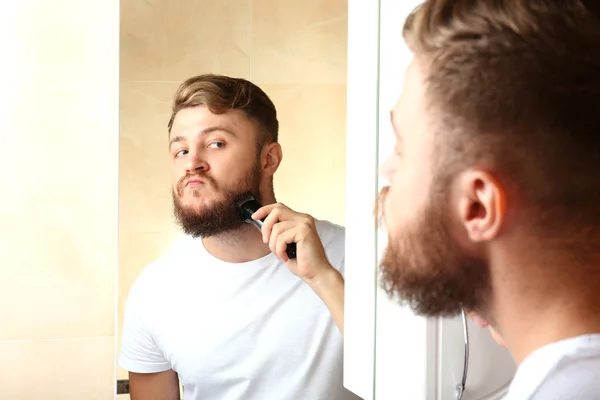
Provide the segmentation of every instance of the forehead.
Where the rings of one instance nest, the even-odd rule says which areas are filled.
[[[402,87],[402,91],[393,111],[393,120],[396,125],[401,126],[407,125],[412,123],[424,112],[423,108],[423,77],[420,68],[417,63],[413,60],[404,73],[404,81]]]
[[[424,90],[424,76],[418,63],[413,59],[405,72],[403,86],[401,94],[393,110],[392,119],[394,126],[399,132],[404,139],[408,139],[422,137],[426,132],[425,120],[427,115],[425,107]]]
[[[255,130],[255,126],[251,120],[240,110],[230,110],[222,114],[214,114],[205,106],[199,106],[180,110],[176,115],[173,121],[173,125],[171,130],[171,134],[184,135],[188,134],[193,135],[206,130],[217,127],[221,127],[236,134],[239,133],[243,137],[245,133],[251,133]]]

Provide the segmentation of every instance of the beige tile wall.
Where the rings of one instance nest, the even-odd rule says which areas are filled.
[[[246,78],[258,84],[271,96],[278,109],[281,128],[280,139],[285,157],[274,181],[277,199],[296,209],[340,224],[344,223],[347,18],[347,0],[311,0],[303,1],[281,0],[190,0],[173,2],[165,0],[121,0],[121,95],[119,254],[119,324],[122,320],[126,298],[134,279],[145,265],[163,253],[177,233],[172,221],[171,213],[166,124],[170,115],[171,96],[180,82],[193,75],[212,72]],[[119,368],[118,377],[125,378],[127,373]]]
[[[0,342],[0,400],[106,400],[114,398],[115,310],[116,306],[118,147],[118,2],[98,0],[59,0],[55,1],[30,0],[3,3],[0,15],[0,50],[3,60],[0,66],[0,121],[2,140],[0,148]]]

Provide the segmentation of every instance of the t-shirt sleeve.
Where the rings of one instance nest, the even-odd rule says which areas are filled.
[[[339,256],[336,263],[335,268],[339,271],[341,275],[345,278],[345,239],[343,233],[341,236],[341,240],[338,240],[337,249],[338,247],[338,252]]]
[[[121,349],[118,363],[120,367],[128,371],[136,373],[155,373],[165,371],[171,369],[170,361],[166,360],[161,350],[157,344],[152,329],[152,325],[148,319],[149,313],[152,309],[151,296],[145,296],[145,290],[147,290],[147,285],[139,277],[132,287],[127,302],[122,333]]]
[[[325,243],[323,243],[327,254],[328,259],[333,267],[340,272],[343,277],[345,277],[345,228],[337,225],[330,226],[330,231]]]

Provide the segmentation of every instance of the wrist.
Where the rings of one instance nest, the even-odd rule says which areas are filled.
[[[343,335],[344,329],[344,298],[345,284],[342,274],[330,265],[328,263],[327,268],[322,269],[321,272],[309,280],[305,280],[307,283],[320,298],[329,310],[334,321]]]
[[[328,291],[335,287],[336,287],[343,283],[343,278],[339,272],[329,264],[323,270],[313,277],[305,280],[306,282],[315,292],[320,293],[324,291]]]

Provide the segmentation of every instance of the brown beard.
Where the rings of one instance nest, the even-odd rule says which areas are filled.
[[[210,175],[194,175],[204,180],[206,185],[211,185],[214,190],[220,194],[219,198],[209,205],[202,208],[197,208],[193,205],[183,205],[181,199],[185,185],[190,176],[183,177],[177,184],[177,193],[172,192],[174,215],[183,232],[195,238],[200,237],[204,238],[231,233],[241,229],[247,225],[241,218],[235,202],[242,197],[254,196],[260,203],[261,199],[259,190],[261,175],[260,164],[257,162],[250,171],[231,188],[225,189],[220,189],[216,181]],[[195,197],[200,195],[194,193]]]
[[[390,234],[387,248],[380,266],[381,278],[381,286],[391,298],[395,297],[401,305],[408,305],[416,315],[431,317],[452,317],[458,315],[463,307],[469,311],[486,309],[485,302],[491,293],[489,264],[483,259],[471,256],[451,237],[448,215],[444,192],[438,190],[424,211],[422,216],[399,234]],[[382,197],[388,192],[383,190]]]

